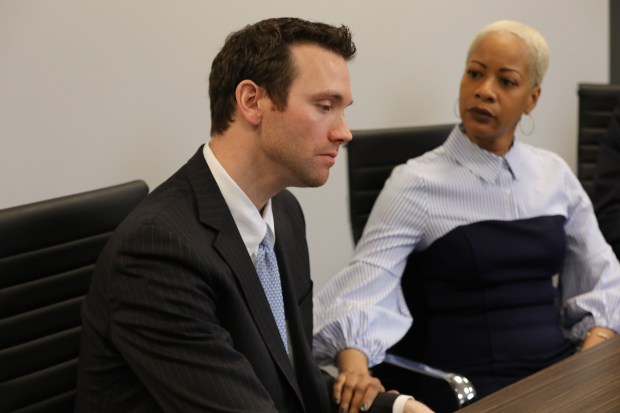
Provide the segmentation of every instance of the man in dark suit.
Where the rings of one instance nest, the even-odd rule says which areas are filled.
[[[352,138],[343,114],[352,101],[347,62],[356,54],[349,29],[295,19],[267,19],[231,34],[213,62],[210,76],[211,138],[184,166],[146,197],[111,237],[99,260],[82,310],[83,326],[78,378],[77,411],[151,412],[155,411],[298,412],[325,412],[338,407],[330,401],[323,376],[312,356],[312,286],[303,212],[287,186],[316,187],[325,183],[340,146]],[[266,288],[258,270],[264,238],[267,246],[274,245],[277,260],[276,283]],[[364,402],[369,405],[383,386],[375,379],[361,383],[351,412]],[[396,395],[381,393],[372,406],[373,411],[390,411]]]
[[[612,247],[616,255],[620,259],[620,95],[612,118],[605,135],[601,137],[594,185],[593,201],[600,228],[606,240]]]

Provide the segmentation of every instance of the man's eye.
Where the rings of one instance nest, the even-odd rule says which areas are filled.
[[[320,110],[325,112],[329,112],[331,110],[331,106],[329,105],[318,105]]]

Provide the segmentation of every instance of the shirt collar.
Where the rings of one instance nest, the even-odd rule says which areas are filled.
[[[518,179],[523,164],[522,145],[515,137],[513,144],[507,153],[503,156],[498,156],[486,150],[481,148],[469,139],[464,132],[463,125],[457,125],[452,131],[444,145],[446,153],[473,173],[488,182],[496,182],[500,173],[503,169],[507,169],[512,175],[514,179]]]
[[[268,201],[261,214],[249,198],[227,172],[214,155],[208,144],[204,144],[203,153],[206,162],[213,175],[216,182],[232,215],[241,236],[250,256],[254,260],[260,243],[269,230],[272,235],[268,238],[268,242],[272,248],[275,242],[275,227],[271,199]]]

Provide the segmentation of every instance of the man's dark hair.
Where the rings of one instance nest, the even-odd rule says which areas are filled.
[[[209,89],[211,116],[211,135],[222,134],[229,126],[232,121],[235,108],[235,89],[241,81],[248,79],[263,87],[279,111],[286,108],[289,89],[296,75],[295,67],[289,47],[294,44],[315,44],[340,55],[348,62],[355,54],[356,50],[350,30],[345,26],[338,27],[318,22],[311,22],[296,18],[274,18],[264,20],[232,33],[227,37],[223,47],[213,61],[209,81]]]

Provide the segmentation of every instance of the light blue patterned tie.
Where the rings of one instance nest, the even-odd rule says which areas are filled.
[[[276,256],[271,244],[272,235],[269,228],[261,244],[260,242],[256,259],[256,270],[266,295],[287,353],[289,352],[286,328],[286,323],[281,283]]]

